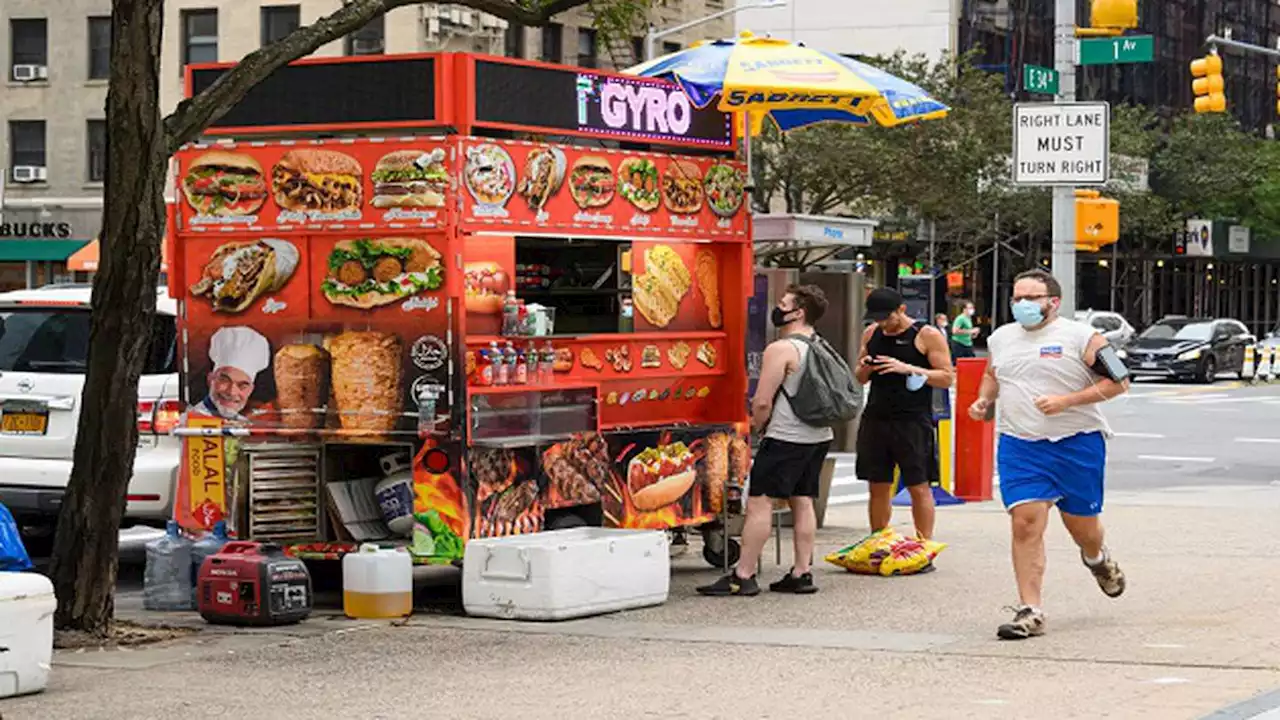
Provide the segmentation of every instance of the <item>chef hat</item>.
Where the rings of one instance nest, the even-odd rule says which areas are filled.
[[[223,367],[234,367],[254,377],[269,365],[270,352],[267,340],[259,333],[249,327],[225,327],[218,330],[212,337],[210,345],[210,358],[215,369]]]

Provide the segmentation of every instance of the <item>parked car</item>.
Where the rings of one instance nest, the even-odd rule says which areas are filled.
[[[91,287],[85,286],[55,286],[0,294],[0,498],[23,527],[41,538],[54,527],[71,472],[89,344]],[[177,422],[182,409],[178,397],[176,304],[162,288],[158,296],[152,343],[140,381],[137,420],[140,434],[133,474],[127,493],[125,519],[158,526],[170,517],[180,457],[180,441],[167,434]]]
[[[1085,310],[1076,312],[1075,317],[1077,321],[1087,323],[1106,337],[1110,344],[1117,348],[1123,348],[1132,340],[1137,333],[1134,327],[1119,313],[1108,311]]]
[[[1176,378],[1193,378],[1205,383],[1212,383],[1220,372],[1239,373],[1243,368],[1245,348],[1256,343],[1256,339],[1240,321],[1229,319],[1167,317],[1147,328],[1122,351],[1122,355],[1133,376],[1152,376]]]

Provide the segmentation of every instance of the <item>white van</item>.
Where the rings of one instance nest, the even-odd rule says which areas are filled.
[[[89,343],[91,286],[64,286],[0,293],[0,498],[22,526],[38,531],[53,529],[71,473]],[[178,397],[176,302],[160,288],[151,348],[140,380],[138,408],[139,446],[128,491],[125,519],[159,526],[170,517],[180,455],[180,441],[168,434],[178,420],[181,409]]]

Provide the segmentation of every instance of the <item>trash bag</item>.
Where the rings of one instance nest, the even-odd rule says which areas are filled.
[[[0,502],[0,571],[26,571],[33,567],[20,534],[18,526],[12,515],[4,504]]]
[[[853,544],[827,555],[826,561],[855,574],[885,576],[900,576],[918,574],[932,569],[934,559],[946,548],[946,544],[933,541],[906,537],[891,528],[885,528]]]

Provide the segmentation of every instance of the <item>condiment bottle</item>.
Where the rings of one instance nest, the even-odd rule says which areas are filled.
[[[478,359],[477,366],[477,384],[481,386],[490,386],[494,384],[494,379],[493,367],[490,361],[490,356],[489,351],[482,349],[477,352]]]
[[[522,349],[517,352],[517,356],[515,368],[515,384],[520,385],[525,385],[529,383],[528,362],[528,356],[525,350]]]

